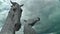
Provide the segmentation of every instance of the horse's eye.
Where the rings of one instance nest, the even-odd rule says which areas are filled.
[[[16,8],[13,8],[13,11],[16,11]]]

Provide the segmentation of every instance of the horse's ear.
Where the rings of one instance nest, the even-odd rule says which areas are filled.
[[[38,20],[39,22],[40,20],[39,16],[38,18],[37,16]]]
[[[21,8],[24,4],[21,4],[23,5],[20,5]]]
[[[18,3],[14,2],[13,2],[10,0],[11,4],[14,5]]]
[[[14,3],[10,0],[11,4],[12,4]]]

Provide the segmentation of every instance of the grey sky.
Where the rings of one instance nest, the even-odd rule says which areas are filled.
[[[11,1],[15,1],[20,4],[24,4],[25,5],[21,8],[23,9],[22,19],[29,19],[35,17],[40,17],[41,19],[41,21],[36,24],[35,27],[35,28],[38,33],[38,34],[42,33],[40,34],[48,34],[46,33],[52,34],[50,33],[56,34],[60,32],[60,26],[59,28],[60,22],[60,1],[58,0],[13,0]],[[0,8],[0,23],[3,24],[6,18],[5,16],[7,16],[9,10],[11,5],[9,1],[11,0],[0,0],[1,3]],[[1,21],[2,21],[2,22],[1,23]],[[23,29],[22,28],[22,30],[23,30]]]

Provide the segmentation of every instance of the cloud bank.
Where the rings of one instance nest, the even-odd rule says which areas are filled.
[[[32,16],[32,18],[37,16],[38,17],[42,18],[41,19],[41,21],[37,23],[36,24],[34,27],[34,28],[37,32],[37,34],[60,34],[60,26],[59,28],[60,24],[60,0],[16,0],[17,3],[21,4],[25,4],[24,5],[22,8],[23,10],[22,19],[30,19]],[[3,16],[6,16],[8,13],[9,8],[10,10],[10,3],[7,4],[7,0],[0,0],[0,23],[3,24],[4,24],[4,19],[5,19],[7,18]],[[15,0],[11,0],[14,1],[16,1]],[[19,32],[17,33],[19,34]],[[10,0],[8,0],[8,1],[9,1]],[[8,6],[8,7],[7,8],[7,6]],[[22,30],[23,30],[23,29],[22,28]]]

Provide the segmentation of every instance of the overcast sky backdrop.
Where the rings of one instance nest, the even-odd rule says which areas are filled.
[[[41,19],[41,21],[37,23],[36,23],[35,27],[34,27],[38,34],[60,34],[60,0],[11,0],[18,3],[19,4],[24,4],[23,8],[22,6],[23,11],[22,15],[22,19],[28,19],[36,17],[40,17]],[[2,27],[5,22],[7,16],[11,5],[10,0],[0,0],[0,31]],[[23,26],[20,31],[15,34],[21,34],[19,33],[23,34]]]

